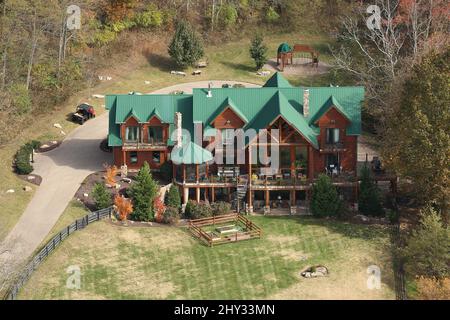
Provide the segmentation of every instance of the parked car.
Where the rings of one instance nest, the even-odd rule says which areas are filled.
[[[95,117],[95,111],[93,106],[86,103],[83,103],[78,106],[77,106],[76,110],[72,115],[72,121],[79,123],[82,125],[86,121],[90,119]]]

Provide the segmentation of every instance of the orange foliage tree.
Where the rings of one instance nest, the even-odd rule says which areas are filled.
[[[115,177],[117,176],[118,170],[116,166],[115,165],[111,166],[107,164],[104,164],[104,169],[105,167],[106,172],[104,176],[106,183],[114,187],[116,186],[116,182]]]
[[[153,206],[155,217],[155,221],[159,223],[162,222],[163,218],[163,215],[165,211],[166,207],[159,196],[157,196],[154,201]]]
[[[118,214],[121,221],[127,220],[128,216],[133,212],[133,207],[130,199],[125,198],[122,194],[122,196],[116,194],[114,199],[114,203],[116,211]]]
[[[419,277],[417,280],[417,284],[418,298],[424,300],[450,300],[450,278],[446,278],[440,279],[433,278]]]

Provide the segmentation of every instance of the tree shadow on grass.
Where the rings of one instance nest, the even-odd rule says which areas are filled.
[[[158,54],[147,50],[147,51],[144,52],[144,56],[145,56],[150,65],[164,72],[170,72],[170,71],[179,69],[175,63],[170,57],[167,53],[167,55]]]

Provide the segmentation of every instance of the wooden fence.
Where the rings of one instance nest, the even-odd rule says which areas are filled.
[[[234,242],[256,238],[260,238],[262,234],[262,229],[245,217],[239,214],[230,214],[226,215],[216,216],[198,219],[189,221],[189,229],[193,235],[205,244],[212,247],[214,245]],[[229,222],[239,223],[245,226],[245,231],[238,231],[223,237],[213,237],[211,233],[205,232],[202,227],[224,223]]]
[[[10,288],[6,296],[6,300],[15,300],[19,291],[29,279],[33,273],[51,252],[61,244],[63,240],[76,231],[83,229],[89,224],[105,218],[110,218],[113,211],[112,207],[92,212],[81,218],[74,221],[74,222],[63,229],[49,241],[46,244],[30,261],[18,275],[14,284]]]

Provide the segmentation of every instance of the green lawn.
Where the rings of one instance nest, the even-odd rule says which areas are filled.
[[[184,229],[172,227],[131,227],[116,226],[104,221],[93,224],[69,238],[41,265],[21,292],[19,298],[24,299],[267,299],[395,299],[389,244],[389,231],[384,227],[355,225],[335,221],[307,218],[250,216],[263,230],[263,238],[218,246],[211,248],[202,245]],[[308,264],[323,264],[329,268],[330,274],[328,278],[306,279],[299,276],[299,271]],[[367,290],[367,267],[374,264],[381,268],[382,285],[380,290]],[[80,290],[67,289],[65,285],[68,275],[65,270],[72,265],[79,265],[82,274]]]
[[[74,110],[75,105],[85,101],[92,103],[96,108],[98,114],[102,113],[103,100],[91,98],[92,94],[119,93],[126,93],[130,91],[135,91],[146,93],[168,86],[184,82],[189,82],[203,80],[236,80],[262,84],[269,78],[256,75],[253,63],[249,56],[248,50],[250,39],[243,39],[238,42],[233,42],[205,48],[205,53],[210,65],[203,72],[202,76],[191,76],[189,70],[186,77],[175,76],[170,74],[170,70],[177,69],[171,62],[166,52],[153,52],[140,62],[127,69],[121,65],[120,68],[111,68],[115,71],[113,80],[99,83],[94,87],[75,94],[65,103],[57,107],[55,112],[44,114],[34,117],[32,125],[18,130],[18,136],[5,146],[0,148],[0,204],[2,210],[0,214],[0,241],[4,238],[18,220],[25,209],[34,192],[23,192],[23,187],[28,183],[16,177],[11,168],[13,155],[22,144],[33,139],[44,141],[63,138],[59,129],[54,128],[53,124],[57,122],[63,126],[63,130],[68,133],[79,125],[72,123],[66,119],[67,115]],[[311,45],[321,52],[321,59],[330,62],[332,59],[329,53],[327,44],[329,40],[323,36],[313,36],[297,33],[266,36],[265,41],[269,49],[268,54],[269,59],[275,57],[276,48],[282,42],[294,43],[299,41]],[[330,73],[306,78],[298,77],[286,77],[295,85],[329,85],[330,82],[334,82],[334,75]],[[15,189],[16,193],[10,194],[4,193],[9,189]],[[148,86],[144,81],[151,81]],[[108,75],[108,71],[101,74]],[[37,189],[33,185],[33,190]]]

